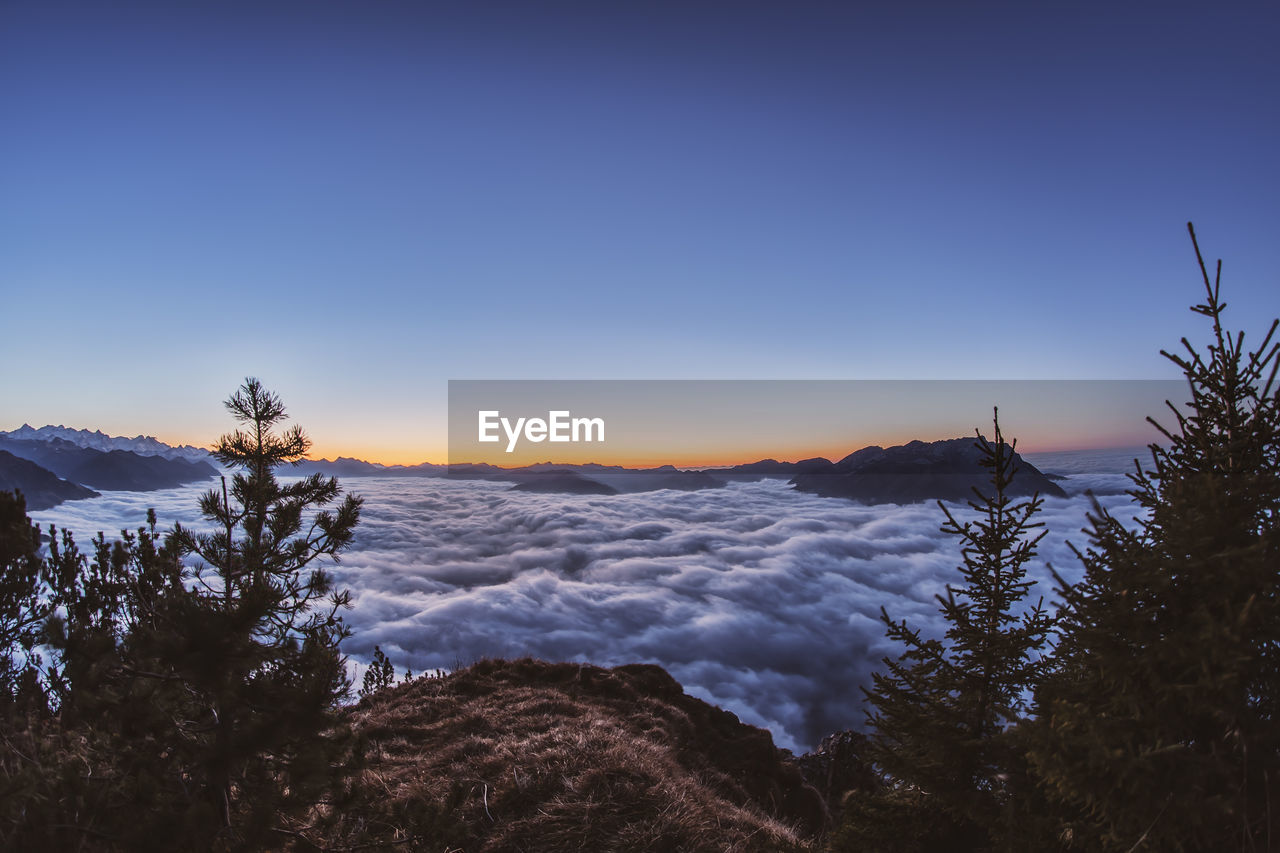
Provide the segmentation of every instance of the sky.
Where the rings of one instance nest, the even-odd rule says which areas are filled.
[[[449,379],[1159,379],[1178,376],[1158,353],[1208,332],[1186,308],[1203,295],[1185,223],[1194,220],[1206,256],[1223,259],[1228,324],[1257,336],[1280,311],[1280,97],[1280,8],[1271,2],[483,3],[73,3],[0,0],[0,430],[49,423],[205,445],[233,426],[220,404],[250,374],[275,390],[315,441],[314,454],[407,463],[445,459]]]

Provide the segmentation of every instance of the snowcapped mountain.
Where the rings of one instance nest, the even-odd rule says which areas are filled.
[[[59,439],[70,442],[80,447],[108,452],[114,450],[125,450],[144,456],[159,456],[169,459],[184,459],[190,461],[211,461],[212,457],[208,450],[188,445],[172,446],[162,442],[153,437],[140,435],[132,438],[109,436],[102,432],[48,425],[36,429],[25,423],[20,428],[7,432],[0,430],[0,438],[22,441],[29,440],[44,441]]]

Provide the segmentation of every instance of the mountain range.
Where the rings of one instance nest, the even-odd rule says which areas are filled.
[[[16,456],[4,450],[0,450],[0,491],[21,491],[25,499],[27,511],[37,511],[51,508],[65,501],[99,496],[98,492],[65,480],[48,470],[27,459]]]
[[[207,479],[217,475],[218,469],[204,459],[191,459],[184,455],[165,456],[159,453],[142,453],[118,448],[106,450],[82,445],[54,435],[48,431],[62,428],[42,428],[47,438],[32,437],[42,431],[28,428],[0,434],[0,452],[4,453],[0,467],[0,490],[21,490],[31,510],[48,509],[63,501],[98,496],[98,490],[148,491],[174,487]],[[111,437],[84,431],[67,431],[79,435],[100,436],[107,441],[98,442],[109,448]]]
[[[212,456],[207,449],[186,445],[172,446],[150,436],[139,435],[132,438],[110,436],[102,432],[48,425],[36,429],[25,423],[19,428],[8,432],[0,430],[0,439],[49,441],[57,438],[81,447],[104,451],[121,450],[128,451],[144,456],[159,456],[170,459],[181,458],[193,461],[212,461]]]
[[[835,462],[821,457],[786,463],[771,458],[736,466],[688,471],[670,465],[641,469],[595,464],[538,464],[515,468],[476,464],[389,466],[351,458],[309,460],[280,470],[282,474],[351,477],[429,477],[506,482],[517,491],[593,495],[612,495],[670,489],[687,491],[720,488],[729,483],[769,478],[788,480],[798,491],[868,503],[910,503],[935,500],[965,501],[973,497],[973,488],[989,488],[989,476],[972,437],[931,442],[915,441],[893,447],[867,446]],[[199,481],[217,475],[210,452],[189,446],[172,447],[149,436],[121,438],[94,431],[48,426],[35,429],[25,424],[19,429],[0,433],[0,451],[36,466],[43,473],[5,458],[0,470],[0,489],[21,488],[32,506],[97,495],[93,490],[155,490]],[[1016,453],[1012,454],[1018,470],[1009,495],[1066,496],[1061,486]]]
[[[289,473],[341,476],[420,476],[509,482],[516,491],[594,495],[609,495],[671,489],[687,491],[722,487],[728,483],[766,479],[786,479],[800,492],[855,500],[864,503],[910,503],[935,500],[966,501],[974,497],[973,488],[989,490],[989,477],[973,437],[930,442],[916,441],[892,447],[868,446],[835,462],[819,457],[789,463],[769,459],[728,467],[686,471],[669,465],[645,469],[601,465],[540,463],[516,468],[505,468],[482,463],[442,465],[384,466],[353,459],[306,461]],[[1065,490],[1020,455],[1010,449],[1018,472],[1008,492],[1011,497],[1031,495],[1065,497]]]

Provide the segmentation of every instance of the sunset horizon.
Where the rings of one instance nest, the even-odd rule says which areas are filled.
[[[1256,850],[1280,836],[1280,183],[1280,2],[791,0],[787,3],[353,0],[1,0],[0,7],[0,682],[0,850],[794,851]]]

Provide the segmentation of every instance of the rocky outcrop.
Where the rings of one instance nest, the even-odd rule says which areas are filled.
[[[826,824],[826,806],[788,755],[774,746],[769,732],[742,723],[735,715],[689,696],[662,668],[647,664],[612,668],[526,660],[485,661],[441,678],[422,678],[372,695],[347,712],[352,727],[369,745],[367,767],[326,840],[331,845],[365,844],[419,836],[469,851],[698,850],[777,851],[810,849],[808,840]]]

